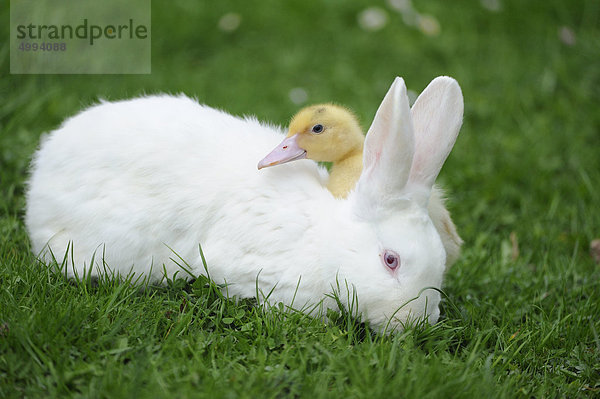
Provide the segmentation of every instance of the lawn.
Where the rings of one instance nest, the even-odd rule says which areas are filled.
[[[590,252],[591,241],[600,237],[600,2],[593,0],[528,2],[516,0],[412,1],[414,9],[397,10],[407,1],[240,1],[198,2],[177,0],[152,3],[152,73],[148,75],[9,75],[9,2],[0,4],[0,74],[0,389],[0,397],[312,397],[410,397],[427,398],[598,397],[600,393],[600,265]],[[141,290],[125,282],[106,279],[97,283],[68,281],[34,259],[23,223],[24,193],[28,164],[43,132],[56,128],[62,120],[99,99],[121,99],[154,92],[186,93],[209,105],[283,125],[304,104],[334,100],[355,110],[366,129],[394,76],[404,77],[410,90],[418,94],[435,75],[451,75],[461,84],[465,100],[464,126],[438,181],[449,191],[449,208],[465,242],[462,257],[446,274],[441,321],[433,326],[417,326],[394,336],[378,336],[349,314],[329,314],[330,324],[279,308],[262,309],[249,301],[235,302],[224,297],[203,279],[189,284],[179,280]],[[372,28],[364,10],[375,5],[383,24]],[[219,20],[230,12],[229,21],[234,30],[219,28]]]

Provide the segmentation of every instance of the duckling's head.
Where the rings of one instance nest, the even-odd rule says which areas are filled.
[[[259,169],[300,159],[307,158],[317,161],[330,162],[336,162],[356,153],[362,152],[364,137],[357,119],[352,112],[343,107],[332,104],[320,104],[307,107],[299,111],[291,120],[286,139],[261,161],[258,166]]]

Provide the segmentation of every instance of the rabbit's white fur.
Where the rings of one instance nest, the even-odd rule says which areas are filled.
[[[428,88],[435,104],[438,98],[447,99],[444,109],[434,109],[428,129],[433,131],[434,141],[423,144],[413,136],[413,125],[403,80],[397,77],[380,107],[365,142],[365,167],[356,188],[346,200],[335,199],[326,188],[327,172],[309,159],[259,171],[255,162],[282,140],[283,131],[250,118],[242,119],[211,108],[183,96],[154,96],[96,105],[70,119],[44,139],[33,160],[27,195],[26,223],[34,250],[47,261],[53,256],[61,263],[66,255],[67,274],[83,276],[85,269],[98,276],[107,269],[123,274],[132,272],[160,280],[165,274],[187,276],[176,263],[188,262],[194,274],[206,274],[197,248],[202,245],[211,278],[219,283],[226,283],[229,296],[254,297],[259,289],[272,302],[281,302],[300,308],[322,302],[325,307],[336,308],[336,302],[326,295],[339,287],[343,304],[356,293],[360,315],[376,329],[395,328],[412,319],[426,317],[433,323],[439,318],[438,307],[446,254],[426,209],[431,187],[456,137],[462,120],[462,95],[455,80],[443,76],[433,81]],[[382,260],[385,249],[399,254],[401,265],[392,271]],[[444,126],[434,126],[442,113]],[[421,163],[413,167],[412,158]]]

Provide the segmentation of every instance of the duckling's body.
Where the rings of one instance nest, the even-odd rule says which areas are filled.
[[[346,198],[348,194],[355,186],[362,172],[364,135],[356,118],[352,112],[345,108],[332,104],[320,104],[307,107],[301,110],[292,118],[286,139],[257,165],[259,169],[300,159],[306,158],[323,162],[332,162],[327,188],[336,198]],[[448,211],[445,207],[442,189],[433,186],[428,206],[428,212],[442,240],[446,253],[446,262],[448,266],[454,263],[459,256],[462,240],[458,234]]]
[[[334,162],[331,168],[327,188],[336,197],[341,198],[345,198],[354,187],[362,171],[362,166],[363,158],[362,151],[358,152],[353,152],[341,160]]]
[[[362,158],[364,135],[357,119],[352,112],[345,108],[334,104],[320,104],[307,107],[298,112],[291,120],[286,138],[280,145],[259,164],[259,168],[283,163],[303,158],[332,163],[327,187],[334,196],[340,198],[345,198],[355,185],[362,171]]]

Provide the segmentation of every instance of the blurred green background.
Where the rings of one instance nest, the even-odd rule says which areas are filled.
[[[67,117],[99,99],[112,100],[159,92],[184,93],[212,106],[283,125],[303,105],[331,100],[354,109],[366,130],[386,90],[397,75],[403,77],[414,98],[436,75],[451,75],[461,84],[465,100],[464,124],[459,139],[440,176],[441,185],[448,189],[450,209],[465,243],[462,259],[448,272],[445,290],[463,320],[455,322],[470,329],[474,352],[481,351],[482,364],[503,349],[509,350],[517,333],[530,340],[496,368],[496,377],[520,386],[523,397],[539,388],[549,396],[557,383],[572,393],[598,392],[600,385],[597,297],[600,267],[590,254],[590,241],[600,236],[600,6],[599,0],[558,0],[536,1],[508,0],[409,0],[223,1],[152,1],[152,73],[148,75],[9,75],[8,2],[0,4],[0,44],[0,228],[2,262],[22,262],[21,271],[32,261],[22,222],[26,170],[41,133],[55,128]],[[451,355],[440,349],[436,357],[454,356],[468,368],[472,357],[458,348]],[[507,344],[480,344],[479,331],[491,331]],[[546,328],[551,332],[542,337],[535,334]],[[565,314],[575,314],[566,323]],[[555,379],[545,386],[548,375]]]

